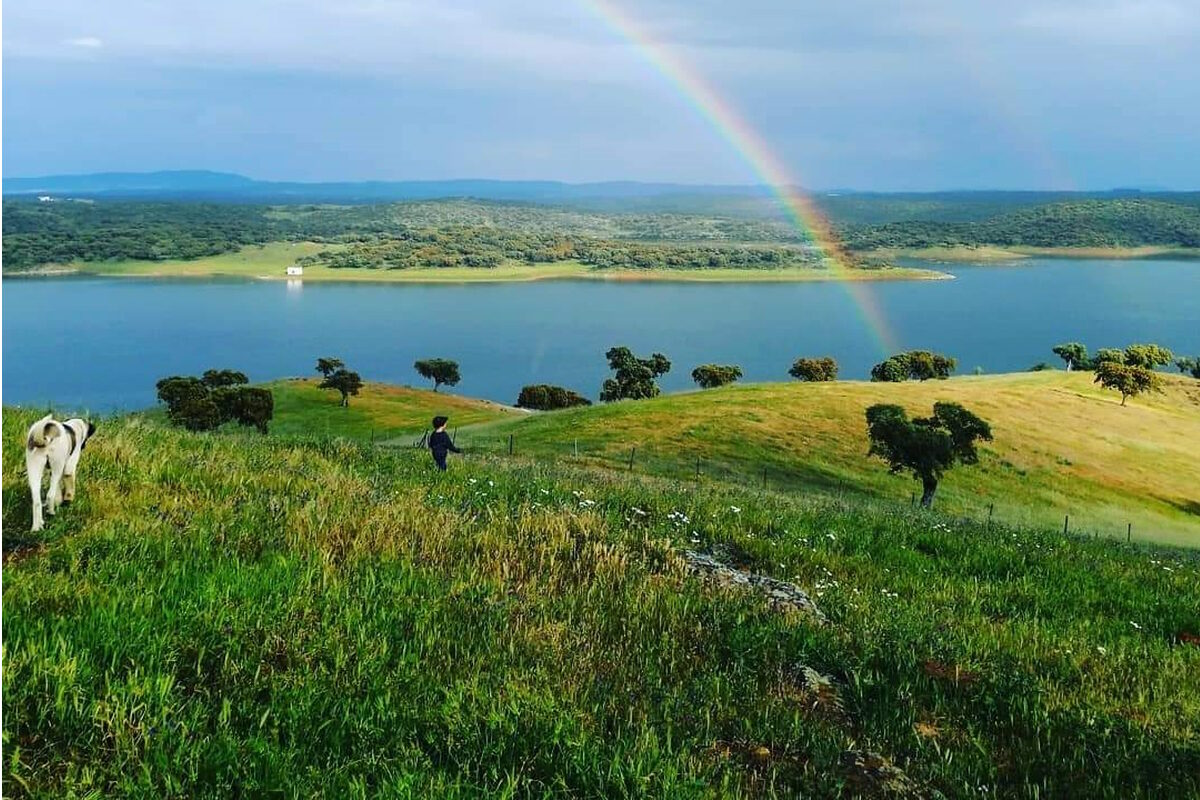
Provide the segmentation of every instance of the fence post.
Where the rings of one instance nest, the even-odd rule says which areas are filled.
[[[636,447],[632,447],[629,459],[629,469],[632,471],[634,463],[634,458],[636,450]]]
[[[994,509],[994,503],[989,503],[989,512],[987,526],[988,530],[990,530],[992,525],[992,520]]]
[[[508,453],[510,456],[513,455],[514,445],[514,435],[510,433],[509,440]]]
[[[452,443],[456,444],[457,430],[457,426],[456,426],[452,435]]]
[[[1127,543],[1131,543],[1131,536],[1132,524],[1130,521],[1127,525]]]
[[[575,438],[573,444],[573,453],[574,457],[578,458],[578,440],[579,439]]]
[[[701,474],[701,458],[698,457],[696,463],[696,480],[699,481]]]
[[[1068,534],[1069,522],[1069,515],[1064,515],[1064,525],[1063,534],[1066,535]]]

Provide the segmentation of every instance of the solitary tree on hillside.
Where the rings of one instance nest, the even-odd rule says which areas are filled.
[[[670,361],[662,353],[654,353],[649,359],[639,359],[626,347],[613,347],[605,353],[610,366],[615,372],[615,376],[604,381],[600,395],[601,402],[611,402],[624,399],[643,399],[657,396],[660,391],[654,380],[667,373],[671,367]]]
[[[316,365],[316,369],[323,377],[328,378],[339,369],[343,369],[345,365],[341,359],[333,358],[318,358]]]
[[[992,441],[989,424],[956,403],[939,402],[934,405],[933,417],[909,420],[903,408],[896,405],[880,404],[869,407],[866,414],[870,444],[869,455],[879,456],[888,462],[891,472],[896,473],[907,470],[923,483],[921,506],[931,507],[939,482],[946,471],[956,463],[973,464],[979,460],[975,445],[978,440]]]
[[[822,357],[820,358],[800,358],[796,359],[788,372],[793,377],[799,380],[814,382],[836,381],[838,370],[837,362],[832,357]]]
[[[446,359],[437,358],[433,359],[419,360],[414,363],[414,369],[423,377],[433,381],[435,393],[440,385],[454,386],[461,381],[458,362]]]
[[[1120,392],[1122,396],[1121,406],[1125,406],[1128,398],[1145,392],[1157,390],[1160,385],[1160,377],[1151,369],[1140,366],[1132,366],[1113,361],[1106,361],[1097,365],[1094,382],[1099,383],[1105,388]]]
[[[714,388],[735,382],[742,377],[742,369],[736,365],[727,365],[707,364],[699,366],[692,371],[693,381],[702,388]]]
[[[1066,371],[1090,368],[1090,362],[1086,346],[1077,342],[1071,342],[1058,345],[1052,348],[1052,352],[1061,358],[1066,364]]]
[[[341,395],[341,407],[348,407],[348,399],[351,394],[357,396],[364,383],[357,372],[349,371],[344,368],[339,368],[326,376],[318,388],[337,390]]]

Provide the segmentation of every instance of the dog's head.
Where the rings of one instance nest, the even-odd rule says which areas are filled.
[[[85,421],[86,426],[86,430],[83,437],[83,441],[81,443],[81,451],[94,434],[96,430],[96,425],[90,421]]]

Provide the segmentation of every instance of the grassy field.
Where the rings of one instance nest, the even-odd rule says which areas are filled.
[[[275,399],[275,415],[269,429],[277,435],[327,436],[335,435],[364,440],[380,440],[403,435],[418,435],[429,427],[432,417],[439,414],[451,417],[453,427],[473,425],[526,415],[523,411],[487,401],[418,389],[367,382],[346,408],[340,407],[340,395],[334,391],[317,389],[319,379],[292,379],[267,384]]]
[[[946,278],[944,274],[928,270],[890,267],[866,270],[822,270],[806,268],[756,269],[633,270],[598,269],[573,260],[535,265],[515,263],[495,268],[439,268],[396,270],[378,269],[335,269],[323,266],[305,267],[303,280],[313,282],[323,281],[425,283],[517,282],[554,279],[706,282],[726,282],[933,279]],[[305,242],[293,243],[279,242],[244,248],[236,252],[192,260],[80,262],[42,270],[42,274],[56,274],[66,271],[112,276],[161,277],[234,277],[287,280],[285,271],[297,258],[324,250],[337,250],[341,245]]]
[[[1200,438],[1200,382],[1165,374],[1165,392],[1135,399],[1122,408],[1119,396],[1093,385],[1091,375],[1049,371],[895,384],[853,382],[746,385],[531,416],[460,432],[466,445],[495,450],[505,449],[511,433],[521,454],[558,459],[573,457],[577,446],[581,461],[623,468],[635,446],[635,468],[678,478],[694,476],[697,458],[704,476],[760,484],[764,468],[769,486],[908,501],[917,484],[910,477],[889,475],[882,461],[868,458],[864,411],[871,403],[897,402],[914,414],[927,415],[936,400],[958,401],[990,422],[996,441],[984,445],[981,465],[951,470],[940,489],[937,502],[953,513],[986,518],[991,503],[996,517],[1015,524],[1061,527],[1067,514],[1073,528],[1124,538],[1131,523],[1134,537],[1191,546],[1200,545],[1200,508],[1196,492],[1200,477],[1196,446]]]
[[[7,796],[56,797],[792,797],[886,796],[852,761],[868,751],[897,766],[888,796],[1150,798],[1195,796],[1200,787],[1200,618],[1200,564],[1196,554],[982,524],[890,506],[620,477],[607,472],[476,456],[435,475],[425,453],[353,442],[241,434],[187,434],[136,416],[103,421],[80,466],[79,498],[31,539],[20,444],[32,414],[6,408],[3,417],[4,788]],[[752,595],[711,587],[684,573],[684,548],[716,552],[749,569],[794,581],[810,590],[830,624],[771,610]]]

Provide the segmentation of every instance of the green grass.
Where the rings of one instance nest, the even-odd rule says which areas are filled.
[[[510,433],[520,454],[544,459],[573,460],[577,446],[580,462],[626,469],[632,447],[636,470],[676,478],[694,478],[698,459],[704,479],[761,485],[764,469],[769,487],[909,502],[917,483],[907,476],[891,476],[882,461],[867,457],[864,411],[872,403],[898,402],[915,414],[928,414],[936,400],[960,402],[990,422],[996,440],[983,446],[980,465],[953,469],[942,483],[936,503],[953,513],[984,519],[992,505],[994,518],[1014,524],[1061,528],[1067,515],[1072,529],[1124,538],[1131,529],[1135,538],[1192,546],[1200,545],[1200,512],[1195,491],[1200,475],[1195,443],[1200,440],[1200,382],[1165,374],[1165,391],[1120,405],[1119,396],[1094,386],[1091,375],[1050,371],[894,384],[843,381],[825,384],[778,383],[740,386],[515,418],[460,431],[463,444],[493,451],[506,450]]]
[[[440,392],[369,382],[365,383],[358,396],[351,396],[348,408],[340,407],[340,395],[334,391],[317,389],[318,379],[290,379],[265,384],[273,393],[276,409],[269,429],[277,435],[318,436],[342,436],[362,440],[382,440],[390,438],[419,436],[429,428],[433,415],[449,416],[451,429],[526,415],[523,411],[494,403]]]
[[[80,498],[31,539],[20,443],[32,413],[4,410],[4,786],[14,796],[596,797],[843,796],[849,792],[839,754],[850,749],[880,751],[925,791],[964,796],[1184,797],[1200,791],[1200,650],[1180,635],[1199,633],[1200,567],[1196,554],[977,524],[885,506],[615,477],[609,473],[473,456],[437,476],[422,451],[374,448],[364,443],[243,434],[189,435],[138,417],[103,420],[80,468]],[[679,551],[724,547],[750,568],[796,581],[813,592],[831,624],[769,611],[753,598],[708,588],[683,573]],[[803,666],[833,677],[837,698],[805,688]]]

